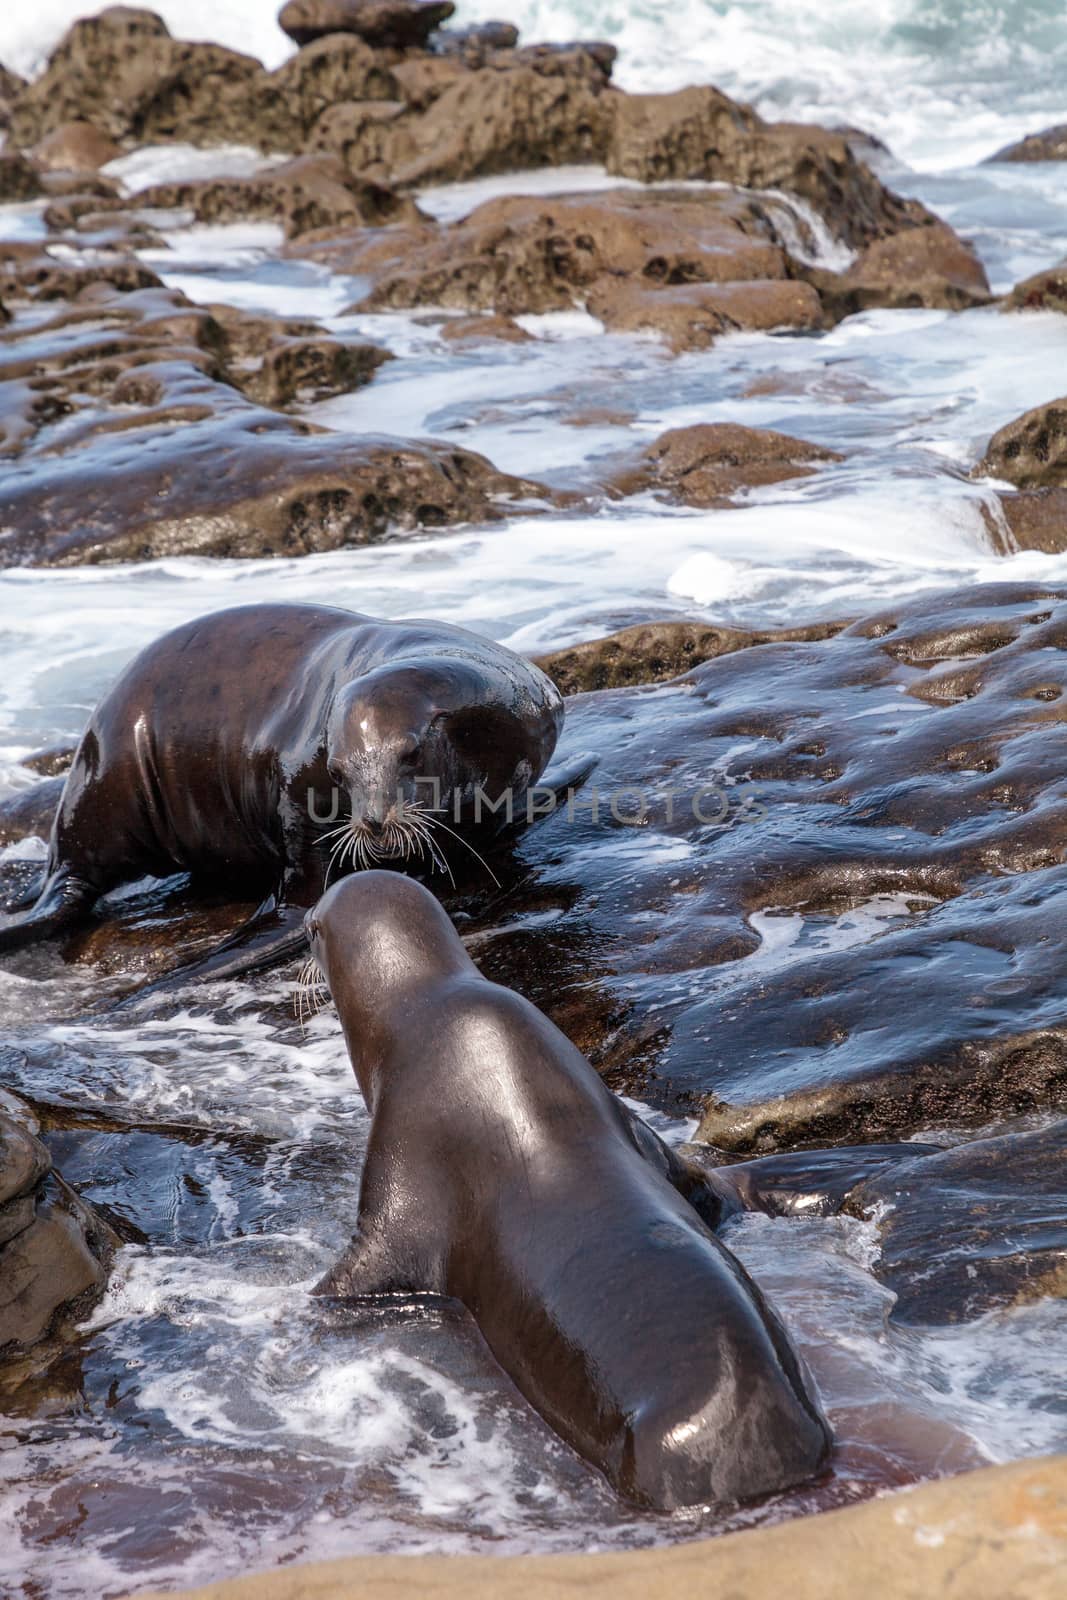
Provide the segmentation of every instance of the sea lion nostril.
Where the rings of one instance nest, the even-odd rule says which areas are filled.
[[[370,834],[372,838],[380,838],[383,832],[383,823],[377,818],[370,816],[365,816],[361,822],[361,826]]]

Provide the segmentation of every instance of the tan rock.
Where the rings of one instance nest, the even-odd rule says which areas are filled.
[[[463,344],[478,344],[494,340],[512,343],[532,342],[532,336],[515,321],[503,315],[491,314],[450,319],[441,327],[441,337],[450,343]]]
[[[722,285],[754,279],[785,279],[787,260],[761,210],[745,198],[728,193],[698,196],[684,190],[641,194],[626,190],[551,198],[513,197],[490,201],[450,228],[424,230],[420,236],[363,243],[346,269],[334,253],[329,260],[334,269],[373,274],[376,282],[365,304],[380,308],[428,304],[515,314],[567,308],[597,285],[613,288],[635,283],[656,294],[664,287],[710,281]],[[802,284],[801,295],[808,303],[817,298]]]
[[[968,1474],[880,1498],[857,1507],[704,1541],[627,1553],[532,1557],[369,1557],[287,1567],[180,1592],[183,1600],[426,1600],[575,1600],[648,1600],[652,1595],[691,1600],[851,1600],[867,1593],[881,1600],[1061,1600],[1067,1560],[1067,1457],[1048,1457]]]
[[[38,175],[32,166],[18,150],[0,150],[0,203],[17,202],[36,198],[42,191],[42,186]]]
[[[1000,502],[1015,548],[1036,550],[1048,554],[1059,554],[1067,550],[1067,486],[1020,491],[1015,494],[1001,494]]]
[[[585,641],[535,658],[536,663],[567,694],[667,681],[721,655],[765,643],[828,638],[845,624],[821,623],[795,629],[749,630],[712,625],[701,621],[667,620],[637,624],[601,638]]]
[[[1067,160],[1067,123],[1051,127],[1028,136],[1003,148],[988,159],[993,162],[1035,162]]]
[[[842,240],[857,247],[930,216],[922,207],[894,196],[852,152],[846,135],[807,125],[766,124],[751,110],[711,88],[687,88],[672,94],[612,95],[613,120],[606,160],[609,172],[647,182],[680,179],[724,181],[756,189],[780,189],[808,201]]]
[[[815,271],[809,275],[832,315],[842,317],[874,307],[920,307],[959,310],[988,303],[992,297],[985,271],[974,250],[945,223],[933,222],[923,226],[912,227],[871,243],[843,275]]]
[[[657,333],[677,352],[706,349],[724,332],[742,329],[764,331],[782,328],[815,329],[822,325],[823,315],[819,295],[809,284],[786,280],[756,280],[740,283],[694,284],[651,290],[638,283],[603,280],[592,289],[587,300],[587,309],[613,331]]]
[[[352,32],[373,45],[405,48],[424,45],[430,33],[455,12],[454,0],[287,0],[278,17],[279,26],[299,45],[305,45],[325,35]]]
[[[974,470],[976,475],[993,477],[1007,481],[1022,489],[1043,489],[1067,486],[1067,397],[1034,408],[1001,428],[990,440],[984,456]]]
[[[302,156],[247,178],[224,178],[157,184],[137,195],[138,207],[190,210],[199,222],[258,219],[282,222],[290,239],[321,230],[356,226],[374,228],[399,222],[413,223],[419,216],[414,200],[382,185],[351,178],[336,155]]]
[[[119,145],[89,121],[75,120],[59,125],[34,148],[33,155],[38,165],[50,170],[85,172],[95,171],[122,154]]]
[[[841,460],[835,452],[771,430],[755,429],[736,424],[719,423],[698,425],[667,431],[643,452],[640,459],[608,480],[614,492],[629,495],[651,490],[673,501],[697,507],[720,505],[741,490],[812,474],[812,463]]]
[[[1003,303],[1003,310],[1044,310],[1067,311],[1067,260],[1033,275],[1015,286]]]

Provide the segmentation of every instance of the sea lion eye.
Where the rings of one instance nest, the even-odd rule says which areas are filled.
[[[327,768],[328,776],[333,783],[339,786],[343,784],[343,774],[338,764],[334,762],[329,762]]]

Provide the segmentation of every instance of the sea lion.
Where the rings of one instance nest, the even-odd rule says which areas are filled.
[[[577,1049],[530,1002],[480,976],[442,906],[416,880],[374,870],[348,878],[331,888],[306,919],[311,950],[331,991],[372,1123],[353,1243],[315,1291],[345,1297],[430,1293],[456,1298],[469,1310],[497,1361],[540,1415],[626,1498],[651,1508],[734,1504],[785,1489],[819,1474],[827,1460],[831,1436],[788,1335],[743,1268],[711,1231],[720,1197],[614,1097]]]
[[[333,854],[335,867],[393,858],[447,867],[449,853],[506,825],[508,795],[515,823],[554,749],[563,717],[563,697],[541,670],[500,645],[460,628],[429,620],[381,620],[332,607],[301,604],[252,604],[218,612],[177,627],[139,653],[94,710],[65,781],[52,832],[47,865],[31,909],[0,929],[0,953],[43,939],[83,919],[101,894],[146,875],[194,874],[252,887],[266,896],[255,917],[216,953],[183,972],[228,977],[269,963],[303,945],[302,912],[322,894]]]

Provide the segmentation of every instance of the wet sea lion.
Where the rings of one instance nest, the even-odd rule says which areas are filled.
[[[342,1298],[424,1292],[454,1297],[467,1307],[500,1365],[543,1418],[624,1496],[650,1508],[732,1504],[786,1489],[819,1473],[827,1461],[830,1433],[787,1334],[749,1277],[710,1229],[719,1198],[613,1096],[578,1050],[529,1001],[481,977],[441,905],[416,880],[375,870],[346,879],[330,889],[306,920],[312,951],[332,994],[372,1123],[354,1242],[315,1292]]]
[[[47,867],[31,908],[0,929],[0,953],[17,949],[82,921],[101,894],[144,876],[185,872],[252,887],[267,897],[254,918],[216,953],[184,971],[227,977],[268,963],[303,945],[302,912],[322,894],[333,854],[335,867],[394,858],[444,867],[461,843],[490,835],[507,821],[507,808],[492,813],[487,806],[511,794],[516,818],[552,754],[563,718],[563,697],[539,668],[489,639],[431,620],[383,621],[330,606],[256,603],[218,612],[177,627],[137,655],[93,712],[66,779],[52,831]]]

